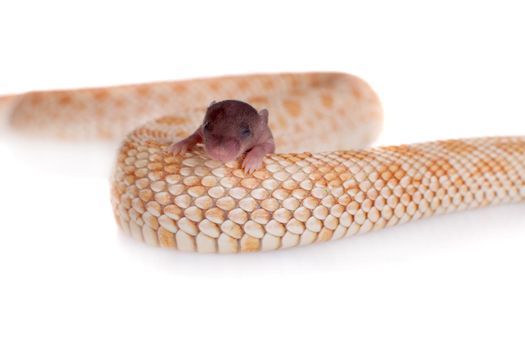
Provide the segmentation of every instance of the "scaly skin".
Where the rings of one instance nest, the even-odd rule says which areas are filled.
[[[375,138],[381,128],[382,114],[378,98],[366,83],[351,75],[331,73],[308,73],[241,76],[96,89],[32,93],[20,96],[10,109],[9,121],[17,129],[70,138],[89,137],[118,138],[135,126],[160,115],[166,115],[137,128],[126,136],[119,151],[112,179],[112,201],[116,219],[123,231],[149,244],[189,251],[230,253],[270,250],[341,238],[433,215],[501,203],[524,201],[525,197],[525,137],[503,137],[454,140],[353,151],[332,151],[367,147]],[[263,168],[248,176],[240,168],[241,159],[224,164],[207,158],[201,146],[182,156],[175,156],[165,151],[173,141],[189,135],[200,123],[210,100],[239,99],[270,111],[270,126],[275,137],[278,153],[266,156]]]

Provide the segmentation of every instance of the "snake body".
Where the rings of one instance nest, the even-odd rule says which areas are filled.
[[[111,192],[115,218],[123,231],[148,244],[188,251],[229,253],[279,249],[346,237],[434,215],[502,203],[525,201],[525,136],[451,140],[369,149],[369,145],[378,136],[382,122],[382,109],[377,95],[364,81],[352,75],[337,73],[299,73],[234,76],[92,89],[34,92],[4,99],[3,106],[11,127],[19,130],[65,138],[84,138],[123,139],[111,179]],[[258,109],[267,108],[278,153],[266,156],[263,168],[248,176],[242,171],[238,160],[223,164],[208,158],[201,147],[183,156],[174,156],[165,151],[171,143],[188,135],[199,125],[211,100],[242,99]]]

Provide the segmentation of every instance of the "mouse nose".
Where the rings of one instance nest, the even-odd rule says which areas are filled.
[[[216,153],[217,159],[223,161],[227,161],[231,158],[229,153],[224,146],[219,146],[217,149]]]
[[[238,149],[235,144],[236,143],[230,142],[221,142],[221,143],[207,150],[210,157],[223,162],[227,162],[233,160],[237,157],[237,153]]]

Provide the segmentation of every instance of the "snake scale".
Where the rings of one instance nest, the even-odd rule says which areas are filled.
[[[111,179],[111,194],[115,218],[122,231],[151,245],[188,251],[229,253],[272,250],[343,238],[434,215],[502,203],[523,201],[525,197],[525,137],[490,137],[442,141],[367,149],[381,131],[383,109],[376,94],[362,79],[348,74],[323,72],[319,73],[257,74],[88,89],[35,92],[3,98],[0,104],[11,128],[19,131],[68,139],[123,139]],[[238,99],[269,110],[271,127],[278,153],[265,156],[263,168],[248,176],[240,168],[240,160],[224,163],[208,159],[201,146],[182,156],[174,156],[165,151],[172,142],[187,136],[199,125],[211,100]]]

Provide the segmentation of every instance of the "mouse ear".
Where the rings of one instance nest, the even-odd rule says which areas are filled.
[[[263,119],[266,125],[268,123],[268,119],[269,113],[267,109],[263,109],[259,111],[259,114]]]

